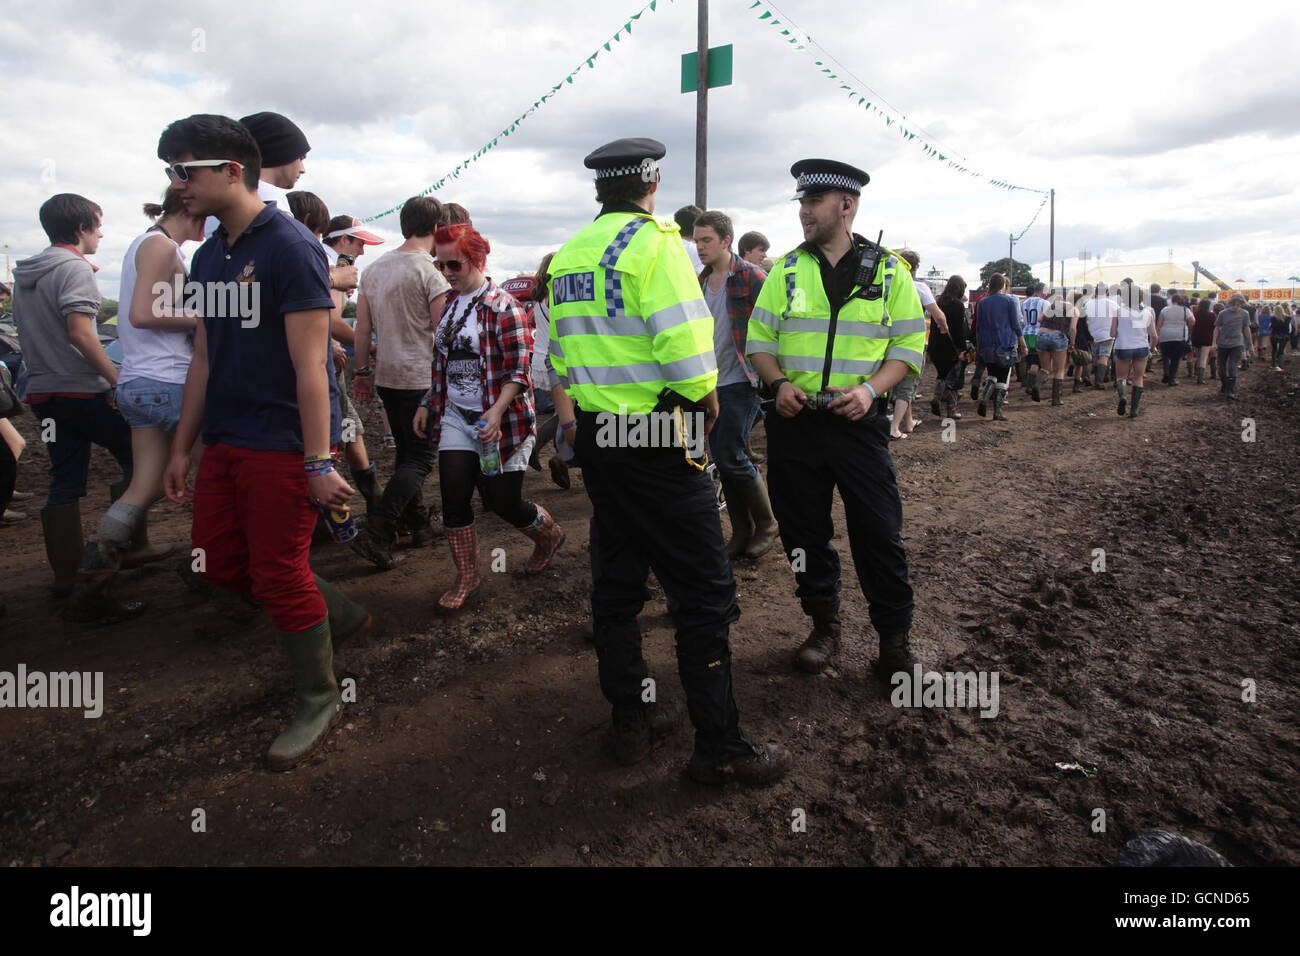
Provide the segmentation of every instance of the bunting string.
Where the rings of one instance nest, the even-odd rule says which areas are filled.
[[[1030,229],[1041,213],[1042,210],[1047,203],[1049,198],[1049,194],[1045,194],[1029,223],[1019,234],[1015,236],[1013,242],[1018,243]]]
[[[662,0],[650,0],[646,4],[628,18],[620,28],[568,74],[544,93],[494,137],[435,182],[415,194],[419,196],[429,195],[441,189],[448,183],[458,179],[467,168],[517,130],[521,124],[567,86],[573,84],[575,77],[584,69],[593,70],[595,61],[602,52],[613,53],[616,44],[620,44],[624,36],[630,36],[633,31],[633,24],[644,16],[656,11]],[[404,201],[381,212],[365,217],[362,221],[368,223],[398,212],[402,207]],[[675,0],[667,0],[670,4]]]
[[[759,10],[758,19],[778,31],[781,38],[798,51],[805,52],[813,59],[813,63],[827,79],[838,83],[839,90],[865,111],[882,119],[887,127],[895,131],[907,141],[915,143],[928,156],[944,163],[954,171],[980,179],[997,188],[1009,191],[1023,191],[1045,195],[1044,203],[1049,191],[992,178],[967,166],[957,158],[951,158],[945,149],[934,144],[933,138],[902,116],[868,88],[864,82],[854,76],[828,53],[823,52],[824,59],[817,59],[811,47],[817,46],[808,34],[764,0],[754,0],[748,9],[752,11]],[[843,73],[855,81],[864,92],[847,82]],[[832,69],[827,60],[833,61],[839,70]]]

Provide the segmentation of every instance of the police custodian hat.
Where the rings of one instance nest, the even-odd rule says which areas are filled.
[[[604,145],[586,156],[584,160],[585,167],[596,170],[596,178],[600,179],[637,174],[649,177],[658,172],[658,161],[667,153],[663,143],[649,138],[624,138]]]
[[[838,161],[823,159],[805,159],[797,162],[790,168],[791,175],[796,178],[797,191],[793,199],[801,199],[834,190],[842,190],[858,195],[871,178],[866,172],[850,165]]]

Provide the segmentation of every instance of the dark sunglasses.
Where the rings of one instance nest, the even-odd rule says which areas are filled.
[[[169,164],[164,168],[169,178],[182,182],[187,182],[189,178],[189,167],[219,167],[235,162],[226,160],[200,160],[196,161],[182,162]]]
[[[451,272],[460,272],[464,264],[458,260],[435,260],[435,266],[442,272],[450,271]]]

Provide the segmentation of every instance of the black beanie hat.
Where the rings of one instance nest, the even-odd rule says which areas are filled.
[[[260,150],[263,169],[285,165],[304,156],[311,148],[302,130],[285,116],[274,112],[260,112],[241,118],[240,122],[251,132]]]

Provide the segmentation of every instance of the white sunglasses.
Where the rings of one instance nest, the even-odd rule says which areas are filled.
[[[168,177],[185,183],[189,178],[188,169],[195,167],[218,167],[237,162],[228,160],[200,160],[196,161],[182,162],[168,164],[165,168]]]

